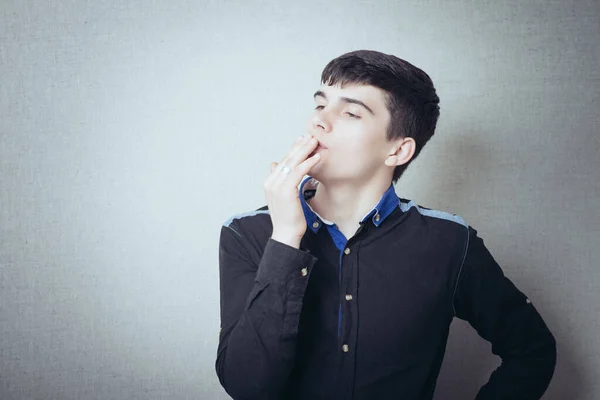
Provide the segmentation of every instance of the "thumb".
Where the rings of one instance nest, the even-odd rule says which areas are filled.
[[[270,165],[270,172],[273,172],[278,164],[277,162],[271,162]]]

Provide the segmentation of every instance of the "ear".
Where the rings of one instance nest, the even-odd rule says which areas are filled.
[[[394,146],[391,148],[385,161],[385,164],[388,166],[393,167],[405,164],[410,161],[414,154],[416,149],[416,144],[413,138],[405,137],[398,140],[394,142]]]

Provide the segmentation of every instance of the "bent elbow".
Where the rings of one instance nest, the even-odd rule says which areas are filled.
[[[275,399],[273,385],[266,372],[261,370],[257,365],[249,366],[227,360],[225,349],[219,356],[215,364],[216,373],[221,385],[228,394],[235,400],[260,400]]]

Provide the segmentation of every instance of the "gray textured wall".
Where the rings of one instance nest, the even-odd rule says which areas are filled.
[[[368,48],[395,54],[428,71],[439,91],[442,113],[437,133],[397,186],[397,192],[426,206],[456,213],[477,228],[508,276],[533,300],[558,339],[559,360],[554,379],[544,399],[600,399],[600,243],[599,182],[600,4],[596,1],[464,1],[294,2],[140,1],[120,2],[3,0],[0,6],[0,399],[227,399],[214,374],[219,319],[217,246],[220,224],[232,214],[264,205],[262,186],[270,161],[277,161],[304,127],[323,66],[332,58],[352,49]],[[471,399],[499,361],[470,327],[457,320],[453,328],[435,399]]]

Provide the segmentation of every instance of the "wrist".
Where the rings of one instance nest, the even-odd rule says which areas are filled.
[[[271,236],[271,240],[272,239],[285,244],[292,247],[299,249],[300,247],[301,238],[299,238],[287,235],[283,235],[275,233]]]

